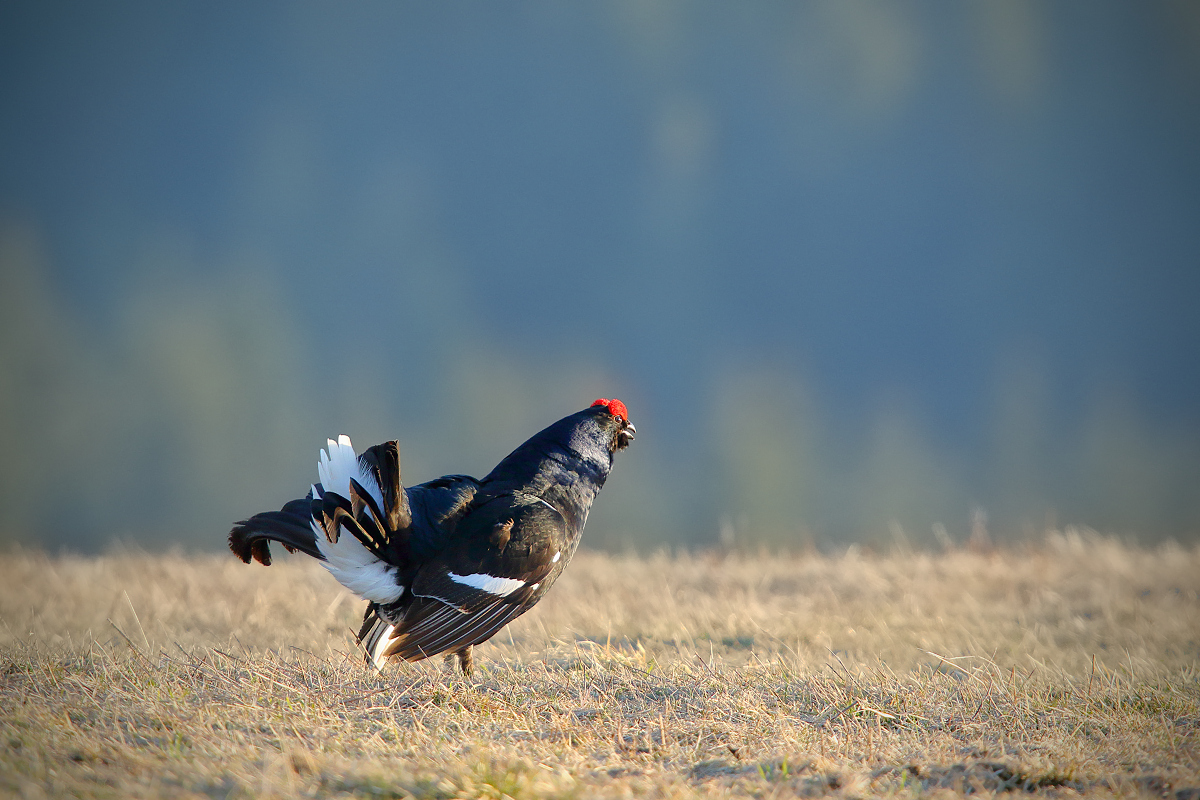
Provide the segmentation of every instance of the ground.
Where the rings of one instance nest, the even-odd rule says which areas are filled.
[[[268,569],[223,556],[119,552],[92,558],[8,552],[0,569],[0,795],[22,797],[654,797],[919,796],[1032,792],[1045,797],[1097,796],[1200,797],[1200,547],[1140,548],[1081,532],[1052,532],[1036,544],[972,551],[818,554],[688,554],[620,557],[582,551],[543,603],[477,650],[475,676],[466,680],[440,660],[368,670],[352,641],[363,607],[310,559],[290,556]]]

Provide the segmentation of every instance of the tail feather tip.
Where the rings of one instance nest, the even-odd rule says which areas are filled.
[[[263,538],[252,539],[249,535],[248,521],[242,521],[233,528],[229,535],[229,546],[231,551],[246,564],[250,564],[255,559],[265,566],[270,566],[271,560],[268,542]]]

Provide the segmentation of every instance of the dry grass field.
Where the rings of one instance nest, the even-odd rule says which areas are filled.
[[[117,553],[95,559],[10,552],[0,565],[0,795],[20,797],[487,797],[900,796],[1027,793],[1049,796],[1200,797],[1200,548],[1138,549],[1088,534],[1051,533],[1043,544],[986,552],[817,555],[660,555],[644,558],[581,553],[545,602],[477,650],[477,673],[469,682],[439,660],[369,672],[351,641],[362,607],[311,560],[283,557],[271,568],[244,565],[230,557]]]

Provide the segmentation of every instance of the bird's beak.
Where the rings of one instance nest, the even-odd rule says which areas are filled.
[[[631,423],[626,422],[617,434],[617,449],[622,449],[635,439],[636,427]]]

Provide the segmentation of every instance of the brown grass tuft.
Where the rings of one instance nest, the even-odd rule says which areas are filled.
[[[1051,795],[1200,797],[1200,548],[1138,549],[1095,536],[1052,534],[1043,546],[978,553],[818,556],[657,555],[647,559],[581,553],[545,602],[478,650],[476,679],[468,683],[439,661],[368,671],[351,643],[362,607],[311,560],[291,557],[265,569],[221,556],[119,554],[94,559],[11,553],[0,567],[0,794],[24,797],[606,797],[952,795],[1017,791]]]

